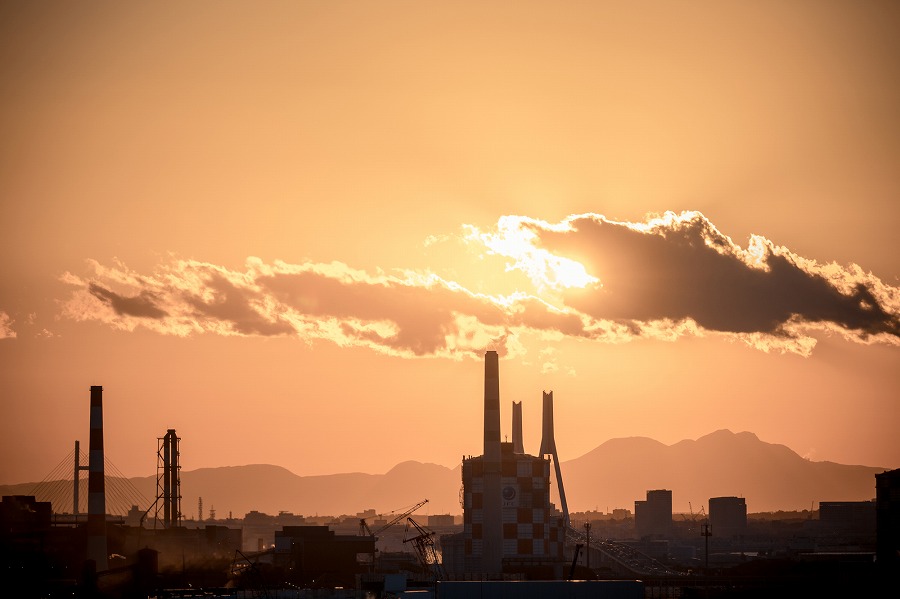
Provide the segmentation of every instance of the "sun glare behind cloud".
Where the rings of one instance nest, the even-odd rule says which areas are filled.
[[[507,264],[507,271],[519,270],[527,275],[539,291],[584,288],[591,284],[600,283],[599,279],[589,274],[583,264],[571,259],[553,254],[545,249],[537,247],[538,236],[529,225],[536,225],[546,230],[565,231],[570,229],[566,221],[557,225],[521,216],[504,216],[499,219],[496,233],[485,233],[473,226],[467,226],[466,240],[479,242],[489,249],[490,253],[514,259],[515,263]]]

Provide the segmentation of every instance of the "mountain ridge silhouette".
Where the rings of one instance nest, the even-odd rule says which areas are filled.
[[[570,511],[629,509],[651,489],[670,489],[673,493],[673,509],[677,512],[698,511],[713,496],[744,496],[750,512],[807,509],[821,501],[871,500],[875,495],[875,474],[886,470],[878,467],[809,461],[784,445],[761,441],[755,434],[721,429],[693,440],[687,439],[668,445],[646,437],[611,438],[582,456],[560,463]],[[240,517],[253,510],[275,515],[284,510],[299,515],[352,515],[370,508],[387,516],[426,498],[430,500],[417,514],[462,513],[459,502],[460,469],[406,459],[380,475],[358,472],[299,476],[280,466],[268,464],[210,467],[181,472],[183,513],[186,518],[196,518],[197,497],[202,497],[207,510],[215,508],[219,519],[231,514]],[[156,476],[127,479],[151,502],[156,493]],[[38,483],[0,485],[1,495],[30,495]],[[55,498],[69,482],[50,483]],[[552,499],[559,506],[555,476],[551,478]]]

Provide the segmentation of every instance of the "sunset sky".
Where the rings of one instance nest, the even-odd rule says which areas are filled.
[[[510,401],[524,401],[525,451],[539,449],[541,390],[554,390],[558,449],[562,461],[582,455],[612,437],[648,436],[668,444],[721,429],[750,432],[814,460],[900,468],[900,247],[900,2],[634,2],[37,2],[0,2],[0,377],[0,484],[42,480],[80,441],[87,447],[89,386],[103,385],[106,454],[126,476],[155,473],[157,438],[173,427],[181,438],[183,469],[271,462],[301,475],[359,471],[379,474],[408,459],[450,466],[482,450],[483,351],[499,351],[503,434],[510,434]]]

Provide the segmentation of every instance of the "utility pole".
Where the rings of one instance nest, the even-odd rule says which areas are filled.
[[[590,535],[591,525],[590,521],[586,521],[584,525],[586,532],[586,567],[590,570]]]
[[[710,531],[710,527],[708,522],[704,522],[702,526],[701,536],[705,536],[705,567],[708,572],[709,566],[709,537],[713,535]]]

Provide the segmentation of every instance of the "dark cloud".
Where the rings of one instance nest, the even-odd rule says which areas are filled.
[[[118,315],[131,316],[141,318],[158,319],[165,318],[169,314],[156,305],[154,294],[146,290],[141,291],[138,295],[129,297],[118,294],[95,283],[90,283],[88,289],[91,294],[112,308]]]
[[[346,325],[341,327],[345,334],[385,344],[420,355],[432,354],[446,347],[446,336],[457,334],[456,316],[460,314],[474,316],[482,324],[499,326],[505,323],[505,316],[497,306],[461,291],[454,291],[443,285],[420,286],[396,280],[364,281],[339,279],[317,272],[306,271],[295,273],[281,273],[257,278],[255,283],[280,302],[305,315],[316,317],[329,317],[344,321],[350,319],[365,322],[389,322],[396,326],[396,333],[385,338],[370,331]]]
[[[218,273],[213,272],[208,275],[202,295],[187,295],[185,301],[194,308],[196,317],[223,322],[238,334],[270,336],[291,334],[296,331],[290,324],[282,320],[266,318],[259,310],[252,307],[254,302],[260,303],[264,301],[260,294],[250,287],[239,287]]]
[[[843,270],[841,280],[853,289],[849,293],[821,272],[785,250],[777,250],[760,240],[759,267],[752,264],[749,255],[723,235],[702,215],[695,214],[644,230],[625,223],[616,223],[594,215],[572,219],[570,231],[551,231],[532,224],[530,228],[537,233],[540,246],[553,253],[579,260],[602,284],[564,293],[566,304],[596,319],[625,319],[638,321],[691,319],[704,329],[734,333],[760,333],[777,336],[786,334],[786,324],[833,324],[863,339],[878,334],[900,336],[900,319],[889,310],[869,277],[856,277]]]

